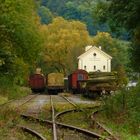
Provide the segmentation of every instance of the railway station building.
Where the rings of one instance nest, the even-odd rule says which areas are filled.
[[[78,69],[82,69],[87,71],[88,72],[93,72],[97,71],[106,72],[111,72],[111,61],[112,57],[103,51],[102,50],[100,45],[99,47],[93,46],[86,46],[85,48],[85,52],[78,57]]]

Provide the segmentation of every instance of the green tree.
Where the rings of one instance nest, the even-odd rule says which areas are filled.
[[[132,47],[131,50],[131,57],[132,63],[131,63],[135,71],[139,72],[140,70],[139,60],[140,58],[140,39],[139,41],[140,35],[140,1],[138,0],[125,0],[127,1],[121,0],[110,0],[110,3],[106,10],[104,17],[108,17],[107,20],[111,20],[114,25],[118,25],[119,26],[124,27],[130,32],[131,32]]]
[[[3,74],[7,74],[12,75],[13,78],[17,78],[15,77],[20,74],[20,77],[24,77],[22,74],[23,70],[24,72],[25,65],[32,66],[36,64],[38,57],[37,57],[41,50],[42,45],[41,42],[42,41],[40,29],[39,19],[36,14],[34,4],[35,3],[31,0],[13,0],[15,1],[7,0],[0,0],[0,52],[0,73]],[[19,64],[21,68],[18,71],[18,68]]]
[[[88,30],[91,35],[95,35],[97,31],[97,30],[104,31],[108,31],[109,29],[105,22],[105,24],[100,23],[96,21],[97,16],[93,16],[93,10],[95,7],[99,2],[98,0],[60,0],[62,1],[58,0],[41,0],[41,6],[44,6],[50,9],[50,10],[53,14],[53,15],[57,16],[61,16],[66,19],[73,20],[78,20],[86,24]]]
[[[99,24],[103,23],[101,24],[105,24],[105,23],[109,26],[109,30],[108,31],[114,36],[112,37],[116,37],[120,39],[128,40],[130,37],[129,33],[126,29],[116,22],[116,18],[112,18],[112,15],[110,15],[110,11],[109,9],[111,6],[111,2],[107,0],[102,0],[98,2],[94,7],[92,12],[94,17],[95,17],[97,23]],[[120,11],[118,10],[119,11],[115,13],[117,13]]]
[[[129,42],[124,41],[113,38],[112,37],[109,33],[105,32],[98,32],[97,35],[92,38],[92,44],[96,46],[102,46],[102,50],[104,51],[113,57],[112,68],[114,70],[120,65],[124,65],[126,70],[126,68],[129,62],[128,50],[129,48]]]
[[[39,7],[38,13],[41,18],[41,23],[44,24],[50,24],[48,23],[52,22],[53,15],[52,14],[50,10],[44,6],[40,6],[42,7]]]

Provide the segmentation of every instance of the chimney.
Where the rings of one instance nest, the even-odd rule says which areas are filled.
[[[93,47],[90,45],[85,47],[85,52],[91,48]]]
[[[100,45],[99,47],[100,51],[102,48]]]

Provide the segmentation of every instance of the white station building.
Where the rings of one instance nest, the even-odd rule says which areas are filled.
[[[85,48],[85,52],[78,57],[78,69],[82,69],[87,71],[88,72],[93,72],[97,71],[106,72],[111,72],[111,61],[112,57],[103,51],[101,50],[101,46],[98,47],[94,46],[86,46]]]

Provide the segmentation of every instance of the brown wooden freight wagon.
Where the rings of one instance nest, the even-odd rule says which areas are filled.
[[[34,75],[30,75],[29,78],[29,85],[32,91],[35,92],[41,92],[45,91],[46,84],[45,79],[46,78],[42,75],[40,74],[32,74]]]

